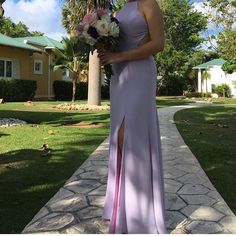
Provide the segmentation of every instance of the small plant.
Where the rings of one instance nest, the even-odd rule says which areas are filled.
[[[215,92],[219,95],[217,96],[224,97],[231,97],[231,91],[230,87],[226,84],[221,84],[215,87]]]

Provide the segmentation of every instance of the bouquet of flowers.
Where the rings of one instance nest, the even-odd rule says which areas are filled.
[[[102,48],[109,51],[115,51],[119,43],[120,39],[120,32],[119,21],[109,13],[109,10],[105,9],[98,9],[93,12],[86,14],[83,19],[78,25],[77,28],[79,40],[89,45],[92,52],[97,48]],[[111,77],[112,73],[111,65],[105,65],[104,68],[106,76],[109,78]]]

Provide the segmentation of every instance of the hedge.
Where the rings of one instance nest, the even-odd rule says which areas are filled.
[[[55,99],[61,101],[67,101],[72,99],[72,89],[73,85],[71,81],[56,80],[55,82],[54,80],[53,86]],[[86,82],[81,82],[76,84],[76,99],[87,99],[87,93],[88,89],[87,84]]]
[[[67,81],[57,80],[55,82],[54,80],[53,86],[55,99],[61,101],[68,101],[72,99],[72,89],[73,85],[71,81]],[[76,99],[86,100],[88,97],[88,83],[86,82],[79,82],[78,84],[77,82],[76,93]],[[105,85],[107,86],[102,86],[101,91],[101,98],[104,99],[109,99],[109,86]]]
[[[32,100],[34,98],[37,87],[37,82],[32,80],[9,79],[7,78],[0,78],[0,98],[3,98],[5,102],[6,101],[11,102],[16,102]]]

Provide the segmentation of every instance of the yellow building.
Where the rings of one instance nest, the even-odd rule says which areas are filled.
[[[44,36],[17,38],[13,38],[0,34],[0,78],[5,78],[22,79],[33,80],[37,81],[37,89],[35,98],[44,98],[49,99],[54,97],[53,90],[53,82],[56,80],[61,80],[64,78],[64,74],[62,70],[53,71],[50,66],[53,60],[53,56],[52,49],[56,47],[62,49],[62,44],[55,40],[48,37]]]

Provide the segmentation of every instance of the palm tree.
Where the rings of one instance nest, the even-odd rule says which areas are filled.
[[[79,79],[80,71],[81,66],[84,66],[84,62],[87,60],[85,50],[86,52],[86,45],[79,44],[78,41],[77,37],[74,36],[69,38],[63,37],[62,44],[63,44],[63,48],[62,50],[58,48],[54,48],[53,51],[55,57],[54,58],[52,65],[53,70],[63,69],[67,69],[71,72],[72,76],[73,89],[72,94],[72,102],[76,101],[75,100],[76,94],[76,85]]]
[[[4,0],[0,0],[0,18],[2,18],[4,14],[4,7],[3,9],[2,4],[6,1]]]
[[[202,78],[204,82],[205,79],[206,88],[206,92],[208,92],[208,85],[207,87],[208,80],[212,79],[211,78],[211,75],[208,71],[204,70],[202,74]]]
[[[83,0],[67,0],[62,10],[62,23],[65,28],[70,35],[75,36],[76,34],[76,27],[78,22],[82,20],[84,15],[99,7],[104,8],[111,8],[113,1],[111,0],[87,0],[89,1]],[[89,75],[88,98],[88,105],[101,105],[101,96],[100,98],[101,90],[101,76],[100,65],[96,50],[95,49],[94,54],[90,53],[89,58]]]

